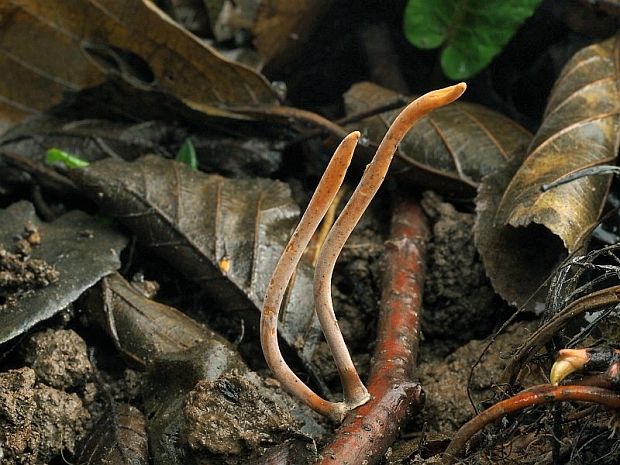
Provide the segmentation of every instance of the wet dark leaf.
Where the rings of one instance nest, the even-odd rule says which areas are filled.
[[[149,463],[148,448],[148,442],[145,417],[137,408],[126,404],[113,404],[97,423],[91,433],[76,453],[76,465],[145,465]]]
[[[7,302],[4,309],[0,312],[0,343],[5,342],[27,330],[37,323],[50,317],[70,304],[102,277],[120,268],[119,254],[126,244],[126,238],[103,220],[75,211],[67,213],[52,223],[43,223],[35,215],[34,207],[29,202],[19,202],[0,212],[0,242],[9,253],[15,244],[15,237],[21,235],[25,227],[31,225],[37,230],[40,237],[40,244],[32,247],[32,258],[43,260],[57,270],[58,278],[56,282],[31,290],[19,296],[14,304]]]
[[[515,148],[531,140],[531,134],[517,123],[502,115],[479,105],[459,101],[453,104],[436,110],[416,124],[402,142],[395,158],[393,172],[410,182],[451,195],[473,196],[482,177],[503,165]],[[394,100],[399,94],[368,82],[355,84],[344,96],[348,114],[356,113]],[[350,124],[351,128],[359,129],[375,143],[379,143],[391,123],[401,110],[397,109]]]
[[[581,247],[588,234],[596,225],[605,200],[611,176],[589,176],[543,192],[540,186],[551,183],[580,169],[610,162],[616,158],[620,141],[620,35],[604,42],[584,48],[567,63],[553,89],[542,125],[524,155],[522,163],[485,180],[478,199],[477,243],[488,274],[496,291],[509,302],[520,305],[541,285],[565,250],[571,253]]]
[[[152,156],[146,156],[131,164],[118,160],[107,159],[82,170],[74,170],[72,174],[83,191],[101,205],[106,212],[118,218],[135,233],[143,244],[152,248],[189,278],[200,283],[209,290],[213,305],[226,312],[242,312],[250,322],[256,322],[270,276],[298,219],[299,207],[292,201],[288,187],[283,183],[266,179],[234,180],[192,171],[184,165]],[[315,349],[319,331],[313,309],[312,270],[303,263],[298,270],[294,284],[286,299],[281,316],[281,334],[288,344],[297,350],[303,361],[309,362]]]
[[[178,97],[191,107],[210,113],[223,113],[216,106],[230,104],[276,103],[277,98],[269,84],[262,76],[243,66],[226,60],[198,39],[174,23],[149,0],[111,0],[104,3],[87,0],[77,0],[72,2],[20,0],[1,6],[1,23],[4,34],[0,40],[0,70],[4,78],[0,86],[0,120],[16,122],[60,102],[63,94],[99,84],[110,74],[118,74],[137,87],[157,87]]]
[[[100,119],[90,119],[74,120],[48,115],[41,115],[13,127],[0,137],[0,154],[9,154],[29,159],[31,162],[43,163],[48,149],[54,147],[90,162],[110,157],[132,160],[142,155],[149,153],[172,157],[176,151],[175,143],[179,146],[187,136],[187,131],[171,126],[159,121],[149,121],[136,124]]]
[[[315,28],[329,10],[332,0],[298,0],[293,3],[287,0],[260,0],[256,14],[256,18],[252,27],[253,43],[262,59],[264,65],[271,70],[281,70],[301,53]]]
[[[110,157],[131,160],[145,154],[155,154],[171,158],[191,135],[199,167],[204,170],[235,177],[268,176],[280,167],[281,155],[277,143],[250,135],[240,138],[217,134],[212,130],[200,132],[159,121],[147,121],[139,123],[129,123],[104,119],[90,119],[74,120],[48,115],[43,115],[31,119],[10,129],[0,139],[0,163],[6,163],[9,156],[14,163],[20,162],[21,170],[55,191],[54,179],[43,179],[40,171],[46,168],[39,165],[44,162],[46,151],[52,146],[91,162]],[[19,184],[25,182],[22,172],[8,173],[0,182]]]
[[[46,150],[51,147],[57,147],[90,162],[110,157],[132,160],[149,152],[171,158],[190,134],[194,142],[199,166],[203,170],[234,177],[269,176],[280,167],[282,157],[277,144],[266,139],[250,136],[240,138],[216,134],[212,131],[196,132],[160,121],[147,121],[135,124],[96,119],[72,120],[42,114],[10,129],[0,139],[0,168],[4,175],[0,180],[0,188],[8,192],[20,185],[35,183],[60,195],[75,195],[74,187],[67,178],[44,164]]]
[[[116,273],[102,279],[100,285],[90,290],[86,300],[90,315],[109,335],[120,352],[132,363],[144,369],[151,361],[163,354],[186,350],[207,339],[219,338],[205,327],[174,308],[154,301],[146,297],[119,274]]]

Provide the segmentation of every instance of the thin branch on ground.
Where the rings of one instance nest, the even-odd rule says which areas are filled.
[[[620,394],[616,391],[590,386],[567,385],[563,386],[545,385],[538,385],[505,400],[499,402],[476,416],[464,425],[455,435],[443,456],[443,465],[450,465],[455,463],[458,459],[470,438],[489,424],[507,415],[517,413],[527,408],[538,405],[556,402],[574,401],[595,403],[613,409],[620,409]]]
[[[392,442],[411,410],[421,404],[422,392],[420,385],[412,380],[418,352],[425,250],[429,232],[428,224],[417,201],[406,198],[398,204],[393,215],[391,233],[384,255],[383,289],[377,341],[369,381],[370,401],[349,414],[331,442],[323,451],[321,464],[345,463],[356,464],[372,464],[378,462]]]

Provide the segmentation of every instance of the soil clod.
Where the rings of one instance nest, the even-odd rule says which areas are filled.
[[[215,381],[201,380],[188,395],[184,409],[186,421],[186,437],[190,448],[196,452],[204,452],[221,456],[239,455],[241,457],[249,457],[264,447],[282,442],[294,430],[295,422],[289,413],[273,401],[261,396],[258,389],[236,372],[223,375]]]

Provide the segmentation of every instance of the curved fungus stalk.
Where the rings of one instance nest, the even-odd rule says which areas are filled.
[[[275,377],[281,382],[283,388],[303,401],[314,410],[338,422],[342,420],[348,411],[366,403],[370,397],[355,368],[334,314],[331,295],[331,281],[336,261],[346,241],[383,182],[398,145],[414,124],[432,110],[448,104],[460,97],[466,88],[465,82],[427,93],[405,107],[389,128],[351,197],[331,229],[321,250],[315,271],[314,290],[316,310],[324,334],[338,370],[343,388],[344,398],[343,402],[331,402],[320,397],[301,381],[284,361],[278,345],[277,334],[278,314],[288,285],[303,252],[342,184],[356,144],[360,136],[359,132],[350,133],[339,145],[325,171],[307,208],[282,255],[274,271],[266,293],[261,318],[261,342],[266,360]]]

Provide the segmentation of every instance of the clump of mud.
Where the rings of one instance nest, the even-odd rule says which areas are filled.
[[[91,409],[96,391],[94,384],[89,382],[93,368],[88,358],[86,343],[72,330],[50,330],[33,334],[20,350],[27,366],[0,374],[0,442],[1,448],[0,465],[16,464],[21,465],[42,465],[63,454],[72,455],[77,443],[83,439],[91,425]]]
[[[498,323],[498,307],[501,307],[488,280],[474,244],[473,233],[475,215],[457,211],[453,205],[445,202],[434,192],[425,192],[422,205],[432,224],[432,237],[429,243],[424,292],[424,310],[421,329],[426,338],[443,340],[445,351],[453,350],[462,342],[486,336]]]
[[[18,464],[30,465],[45,464],[64,451],[73,452],[77,441],[83,438],[89,425],[90,414],[77,394],[64,392],[42,384],[37,384],[34,370],[26,367],[17,370],[13,370],[0,374],[0,440],[2,451],[1,465]]]
[[[78,334],[71,330],[49,330],[36,333],[26,342],[22,349],[25,363],[35,371],[38,380],[46,385],[60,389],[65,389],[84,386],[92,374],[92,366],[88,357],[86,342]]]
[[[215,455],[230,463],[236,463],[236,457],[246,458],[262,451],[264,447],[280,443],[294,432],[296,424],[289,412],[284,410],[275,402],[261,396],[258,389],[236,372],[223,375],[215,381],[201,380],[188,395],[184,408],[186,428],[185,435],[188,445],[198,457]]]
[[[12,252],[0,245],[0,310],[11,307],[23,294],[48,285],[57,281],[59,277],[59,272],[44,260],[31,258],[32,249],[41,243],[41,238],[36,227],[32,225],[27,225],[20,237],[18,237]]]

